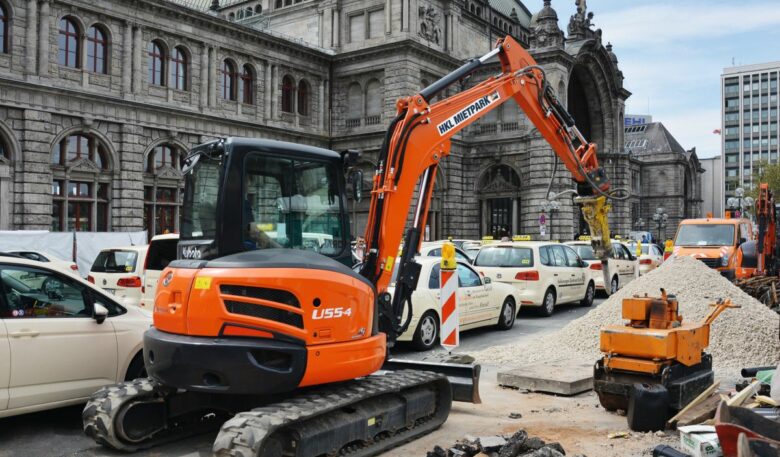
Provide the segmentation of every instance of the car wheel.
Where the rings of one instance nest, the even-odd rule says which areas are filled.
[[[145,369],[144,361],[142,352],[139,352],[132,360],[129,366],[125,377],[125,381],[130,381],[141,378],[147,378],[147,373]]]
[[[618,287],[619,285],[617,276],[614,276],[611,281],[610,284],[610,290],[609,294],[610,296],[617,292],[618,291]]]
[[[517,312],[514,301],[511,297],[507,297],[504,301],[501,310],[499,318],[497,327],[502,330],[508,330],[512,328],[515,322]]]
[[[545,293],[542,305],[538,310],[539,314],[544,317],[550,317],[554,312],[556,298],[554,289],[550,286]]]
[[[591,281],[588,285],[586,291],[585,296],[581,302],[580,301],[581,306],[588,307],[592,306],[594,300],[595,294],[595,284]]]
[[[421,318],[418,324],[413,337],[413,346],[419,351],[431,350],[436,344],[439,334],[439,321],[437,315],[431,311],[427,311]]]

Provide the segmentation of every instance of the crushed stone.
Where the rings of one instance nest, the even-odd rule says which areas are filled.
[[[621,306],[623,298],[639,295],[660,296],[660,287],[677,296],[683,323],[701,321],[711,309],[709,305],[720,298],[729,299],[742,308],[726,309],[716,318],[711,327],[710,344],[706,351],[712,355],[715,370],[731,374],[744,367],[776,365],[780,359],[780,339],[778,335],[780,316],[730,282],[715,270],[709,268],[699,260],[687,256],[670,258],[658,268],[634,280],[582,317],[572,321],[558,331],[544,335],[530,343],[512,343],[494,347],[472,354],[479,363],[507,366],[517,366],[547,360],[573,359],[596,360],[602,355],[599,349],[599,335],[601,326],[624,323],[621,314]],[[522,320],[518,320],[516,325],[523,325]]]

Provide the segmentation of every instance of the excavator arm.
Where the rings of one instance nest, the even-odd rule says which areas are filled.
[[[605,264],[609,245],[606,194],[610,187],[604,171],[598,164],[595,145],[586,141],[546,80],[543,70],[520,44],[509,36],[498,41],[495,49],[478,59],[472,60],[413,96],[397,101],[397,116],[392,122],[385,136],[373,180],[370,209],[364,238],[358,240],[358,252],[363,261],[361,273],[376,285],[380,310],[380,330],[386,332],[390,341],[405,331],[411,317],[411,294],[415,290],[420,270],[413,258],[419,248],[428,213],[437,169],[441,160],[450,154],[452,137],[505,102],[514,100],[551,146],[557,156],[578,184],[578,203],[582,205],[584,217],[589,225],[596,254]],[[497,55],[503,71],[471,88],[432,104],[433,99],[448,87],[471,74]],[[412,217],[412,224],[405,236],[403,247],[399,254],[402,235],[416,190],[418,195]],[[396,263],[400,263],[395,281],[395,292],[392,297],[386,292]],[[408,310],[406,322],[401,322],[405,306]]]
[[[776,254],[776,230],[775,203],[773,195],[767,183],[760,183],[758,196],[755,203],[756,211],[756,217],[758,224],[758,232],[757,249],[759,258],[758,261],[758,268],[762,274],[774,274],[775,270]]]

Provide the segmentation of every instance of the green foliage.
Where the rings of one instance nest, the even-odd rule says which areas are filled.
[[[759,183],[767,183],[772,191],[774,195],[779,195],[780,189],[780,164],[770,164],[765,161],[758,161],[753,168],[753,180],[754,184],[753,188],[746,192],[746,195],[756,199],[758,196]]]

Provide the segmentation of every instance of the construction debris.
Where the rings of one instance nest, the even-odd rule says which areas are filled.
[[[734,284],[759,301],[780,313],[780,277],[776,276],[757,276],[750,278],[736,280]]]
[[[427,453],[427,457],[560,457],[566,455],[562,446],[558,442],[548,443],[536,437],[531,437],[522,429],[512,435],[475,437],[467,436],[447,449],[437,446]]]
[[[709,305],[719,298],[730,299],[742,308],[731,310],[713,324],[708,352],[712,355],[716,374],[721,370],[727,370],[732,377],[739,378],[738,370],[744,366],[775,365],[780,358],[780,342],[778,338],[778,328],[780,316],[735,286],[716,271],[690,256],[668,259],[662,266],[631,282],[585,316],[569,323],[559,331],[548,334],[530,343],[512,344],[495,347],[473,354],[478,362],[514,366],[569,357],[595,361],[602,356],[599,350],[599,335],[601,327],[610,324],[622,324],[621,309],[623,298],[644,294],[658,295],[660,287],[677,296],[680,304],[680,312],[688,322],[702,320],[709,311]]]

